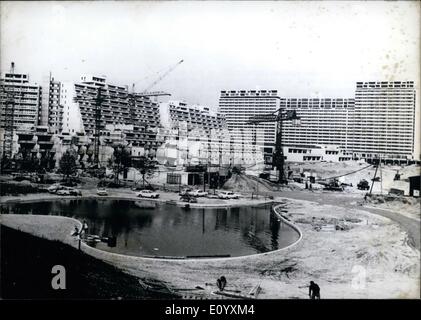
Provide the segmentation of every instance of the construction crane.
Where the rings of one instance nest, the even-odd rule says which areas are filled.
[[[184,62],[184,60],[180,60],[180,61],[176,63],[176,64],[172,66],[163,74],[150,85],[141,93],[144,94],[145,94],[158,83],[162,80],[169,74],[179,65]]]
[[[286,180],[284,166],[284,157],[282,147],[282,123],[285,121],[292,120],[294,125],[300,125],[300,117],[298,117],[295,110],[287,110],[283,112],[282,108],[279,109],[271,113],[267,114],[257,115],[249,118],[246,124],[257,124],[265,122],[276,122],[277,125],[276,130],[276,139],[274,157],[274,164],[275,168],[279,171],[278,183],[286,183]]]
[[[174,65],[173,65],[164,73],[159,77],[151,84],[144,90],[140,93],[139,93],[135,95],[147,97],[170,96],[171,94],[161,91],[148,92],[154,87],[154,86],[162,80],[169,74],[179,65],[185,61],[183,59],[179,61]],[[132,91],[134,95],[135,93],[135,83],[133,83],[132,86]]]

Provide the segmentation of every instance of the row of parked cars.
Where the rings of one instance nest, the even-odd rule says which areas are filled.
[[[202,197],[212,198],[223,199],[238,199],[242,196],[239,194],[237,194],[231,191],[219,191],[215,194],[209,194],[208,192],[198,189],[184,189],[179,193],[181,197],[187,198],[190,197],[195,197],[193,198]]]
[[[50,193],[59,195],[64,196],[81,196],[82,194],[81,190],[71,187],[64,186],[59,184],[53,184],[47,188],[47,191]]]
[[[213,198],[222,199],[238,199],[242,196],[231,191],[219,191],[215,194],[209,194],[208,192],[197,189],[185,189],[180,192],[181,200],[188,202],[197,202],[196,198],[201,197]],[[67,195],[72,196],[81,196],[82,194],[81,190],[71,187],[64,186],[59,184],[54,184],[47,188],[47,191],[50,193],[65,196]],[[160,197],[159,193],[154,191],[145,189],[146,190],[140,190],[136,197],[145,198],[155,198],[155,199]],[[105,188],[97,188],[97,195],[102,196],[106,196],[109,194]]]

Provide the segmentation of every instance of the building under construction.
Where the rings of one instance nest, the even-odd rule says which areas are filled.
[[[42,91],[41,86],[29,82],[29,74],[16,73],[14,63],[12,63],[10,71],[2,75],[0,82],[0,136],[2,143],[1,150],[2,156],[12,157],[12,147],[15,130],[22,130],[36,126],[38,124],[41,101],[41,95]]]

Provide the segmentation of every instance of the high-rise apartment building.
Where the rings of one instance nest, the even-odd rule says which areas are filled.
[[[330,98],[319,99],[317,98],[282,98],[280,102],[282,110],[296,110],[297,115],[301,118],[301,122],[300,126],[296,126],[290,121],[283,122],[283,145],[303,146],[314,145],[331,145],[338,146],[345,149],[349,148],[351,142],[352,124],[352,118],[355,103],[354,99]]]
[[[4,129],[7,104],[10,103],[13,105],[13,126],[15,130],[28,128],[37,126],[39,119],[39,112],[41,104],[41,98],[42,90],[40,85],[29,83],[29,75],[25,74],[15,73],[13,69],[12,71],[4,74],[0,80],[0,101],[1,105],[0,114],[0,127]]]
[[[50,78],[48,85],[48,101],[47,116],[45,117],[47,120],[47,124],[52,132],[56,133],[60,133],[63,129],[63,106],[60,102],[60,97],[61,83],[53,79],[55,78]]]
[[[350,147],[356,157],[368,159],[379,157],[383,159],[402,161],[414,159],[415,127],[415,111],[416,93],[413,81],[394,82],[357,82],[356,86],[355,101],[355,109],[352,120],[353,124],[349,129],[353,138]]]
[[[232,91],[221,91],[219,102],[219,112],[225,115],[227,126],[235,140],[245,140],[249,143],[255,144],[261,147],[264,152],[265,162],[268,164],[272,163],[273,152],[276,140],[276,123],[272,123],[248,124],[247,122],[250,117],[275,112],[280,106],[280,100],[276,90],[236,90]]]
[[[271,122],[254,125],[247,124],[248,118],[261,114],[267,114],[275,111],[279,108],[285,111],[294,109],[301,120],[301,125],[297,126],[288,120],[282,123],[282,145],[291,147],[328,146],[335,146],[347,153],[342,159],[347,158],[351,152],[354,158],[370,159],[380,157],[385,160],[393,160],[402,161],[418,159],[414,149],[416,141],[415,132],[416,127],[415,122],[416,116],[415,111],[416,95],[413,81],[396,82],[357,82],[355,98],[279,98],[275,90],[269,91],[221,91],[219,110],[225,114],[228,128],[236,139],[245,137],[252,143],[264,146],[266,163],[270,163],[276,136],[276,124]]]

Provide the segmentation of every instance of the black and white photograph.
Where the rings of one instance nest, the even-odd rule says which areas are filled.
[[[163,320],[167,314],[188,319],[216,315],[255,315],[259,300],[420,300],[420,41],[421,1],[0,1],[0,247],[1,253],[0,300],[106,300],[165,301],[159,312]],[[187,304],[192,301],[213,301],[212,307],[202,308]]]

